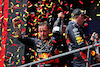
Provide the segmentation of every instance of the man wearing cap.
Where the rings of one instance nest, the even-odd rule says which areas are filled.
[[[69,48],[69,50],[73,50],[78,49],[84,47],[88,45],[86,40],[85,39],[85,35],[83,31],[83,27],[84,21],[84,19],[85,21],[84,16],[86,12],[78,8],[77,8],[73,10],[71,14],[71,18],[74,20],[70,21],[69,22],[65,32],[67,34],[65,36],[67,44]],[[73,67],[86,67],[86,60],[87,56],[86,52],[88,51],[85,50],[83,51],[81,51],[73,54]]]

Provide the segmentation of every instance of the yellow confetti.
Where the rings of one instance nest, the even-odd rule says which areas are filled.
[[[7,23],[8,19],[8,18],[4,18],[6,21]]]
[[[36,36],[39,34],[35,33],[35,37]]]
[[[0,50],[1,52],[1,48],[0,46]]]
[[[23,14],[23,17],[25,17],[25,14]]]
[[[96,16],[100,16],[100,14],[96,14]]]
[[[33,48],[31,51],[34,52]]]
[[[19,62],[16,62],[16,64],[17,66]]]
[[[19,29],[21,26],[21,24],[18,24]]]
[[[20,62],[20,59],[18,59],[18,62]]]
[[[20,49],[18,47],[17,51],[18,53]]]
[[[28,14],[30,13],[26,11],[27,15]]]
[[[40,11],[42,15],[43,13],[42,8],[41,10],[40,8],[39,13]]]
[[[63,33],[63,36],[65,36],[65,33]]]
[[[2,39],[0,36],[0,41]]]
[[[59,51],[59,53],[62,53],[64,51]]]
[[[45,6],[46,5],[42,4],[41,7]]]
[[[40,16],[41,15],[38,15],[38,19]]]
[[[28,35],[25,36],[28,37]]]
[[[19,4],[17,4],[16,7],[19,7]]]
[[[30,59],[34,58],[35,57],[31,55]]]
[[[11,29],[7,29],[7,31],[11,31]]]
[[[32,7],[34,5],[30,4],[32,5],[28,6],[28,8]]]
[[[53,2],[51,2],[50,6],[46,5],[46,7],[51,8],[52,8]]]
[[[35,29],[35,27],[32,27],[32,29]]]
[[[81,10],[79,11],[83,13],[84,11],[85,10]]]
[[[57,1],[60,3],[60,0]]]
[[[16,14],[19,14],[19,12],[16,12]]]
[[[10,39],[9,39],[11,43],[12,45],[13,43],[14,42]]]
[[[22,7],[25,7],[25,5],[24,3]]]
[[[45,1],[47,0],[43,0],[41,1]]]
[[[35,25],[37,24],[36,22]]]
[[[31,32],[31,28],[30,27],[29,32]]]
[[[16,16],[19,18],[20,18],[20,16]]]
[[[11,53],[11,56],[13,56],[13,53]]]
[[[38,61],[41,59],[37,58]]]
[[[69,20],[73,20],[73,18],[69,18]]]
[[[18,53],[17,58],[19,58],[19,54]]]
[[[10,1],[11,5],[15,5],[11,2]]]
[[[22,13],[20,11],[20,16],[22,16]]]
[[[48,8],[44,7],[45,10]]]
[[[13,35],[15,32],[12,32]]]
[[[99,4],[96,5],[99,6]]]
[[[2,57],[5,58],[5,55]]]
[[[5,63],[4,66],[5,67],[6,67]]]
[[[48,35],[51,36],[54,34],[52,33],[50,34]]]
[[[27,19],[23,18],[24,21],[27,21],[25,20]]]
[[[36,22],[37,19],[36,19],[32,22]]]
[[[1,11],[0,11],[1,14],[3,12]]]
[[[40,37],[40,34],[38,32],[38,37]]]
[[[18,36],[20,35],[16,35],[16,36],[13,37],[15,38],[20,37]]]
[[[35,51],[35,56],[37,56],[37,53]]]
[[[11,9],[11,13],[13,13],[13,9]]]
[[[49,16],[47,17],[50,18],[53,16],[51,15]]]
[[[24,26],[27,26],[27,24],[24,24]]]

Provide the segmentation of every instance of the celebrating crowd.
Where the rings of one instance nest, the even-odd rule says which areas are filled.
[[[98,33],[94,32],[93,33],[91,37],[90,36],[90,40],[87,41],[84,31],[83,32],[84,26],[83,27],[85,20],[85,13],[86,15],[85,11],[78,8],[77,8],[72,11],[71,16],[72,20],[68,22],[68,25],[66,26],[66,30],[63,30],[63,20],[65,16],[63,13],[63,12],[58,13],[58,17],[56,21],[54,22],[53,29],[51,30],[49,25],[47,21],[48,20],[44,20],[39,23],[38,28],[39,36],[40,37],[36,38],[23,37],[23,35],[21,35],[21,31],[19,27],[18,28],[19,21],[20,23],[20,18],[16,17],[12,20],[13,26],[15,30],[15,35],[17,35],[20,37],[16,38],[22,43],[25,45],[25,63],[33,62],[33,60],[38,61],[42,59],[47,59],[48,57],[52,57],[52,56],[60,54],[66,52],[74,50],[91,45],[95,43],[94,41],[98,39]],[[65,56],[60,58],[58,58],[48,61],[43,62],[39,64],[33,65],[33,67],[86,67],[87,59],[87,50],[82,51],[78,52],[77,52],[70,55]],[[91,51],[95,51],[96,54],[94,55],[90,54],[91,56],[91,57],[95,58],[95,57],[99,58],[99,55],[97,51],[96,53],[96,49],[98,48],[94,48],[94,49],[89,50]],[[53,35],[51,36],[49,36],[49,34],[52,30]],[[33,54],[34,58],[30,59],[30,58]],[[35,50],[34,51],[32,54],[31,49]],[[63,32],[65,32],[65,36],[63,36]],[[96,62],[94,61],[92,62],[90,63],[92,63]],[[99,59],[98,60],[99,62]]]

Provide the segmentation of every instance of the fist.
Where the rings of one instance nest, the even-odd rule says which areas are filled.
[[[60,12],[59,14],[58,12],[58,17],[61,17],[62,20],[65,16],[63,13],[64,12]]]
[[[18,27],[19,22],[20,24],[20,19],[18,17],[14,17],[16,18],[12,19],[13,27],[15,27],[13,28]]]

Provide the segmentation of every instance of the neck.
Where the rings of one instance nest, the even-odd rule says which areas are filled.
[[[75,22],[80,26],[82,26],[80,22],[79,23],[78,19],[73,19],[74,23]]]

